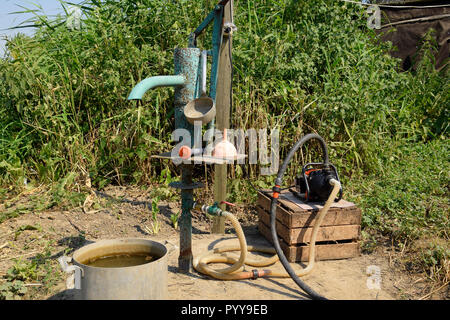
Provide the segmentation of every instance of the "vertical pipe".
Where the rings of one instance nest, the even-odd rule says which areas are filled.
[[[192,270],[192,261],[193,257],[192,252],[192,221],[191,210],[193,203],[193,189],[182,189],[181,192],[182,212],[179,219],[180,233],[180,252],[178,260],[178,264],[179,272],[186,273],[190,273]],[[182,172],[182,181],[183,185],[188,185],[192,184],[192,164],[183,165]]]
[[[201,50],[197,48],[176,48],[174,55],[175,75],[183,74],[186,79],[184,87],[176,87],[174,96],[175,118],[175,129],[185,129],[189,131],[191,135],[191,140],[188,144],[192,149],[194,142],[194,130],[193,125],[188,122],[184,115],[184,108],[187,103],[195,98],[196,92]],[[180,253],[178,261],[179,272],[188,273],[192,271],[192,222],[190,209],[193,203],[193,189],[189,187],[192,186],[192,176],[193,164],[184,164],[182,168],[182,186],[181,190],[182,212],[179,219],[180,233]]]
[[[206,96],[207,94],[207,88],[206,90],[207,82],[207,50],[203,50],[202,52],[201,59],[201,83],[201,96]]]

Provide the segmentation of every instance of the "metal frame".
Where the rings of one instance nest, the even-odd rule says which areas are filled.
[[[212,61],[209,96],[215,103],[216,97],[218,72],[221,46],[222,46],[224,9],[229,0],[221,0],[189,37],[188,42],[188,48],[176,48],[174,54],[175,75],[151,77],[143,80],[134,87],[128,98],[130,100],[141,100],[146,91],[156,87],[167,86],[175,87],[174,103],[175,113],[175,129],[185,129],[190,132],[192,140],[186,144],[193,148],[194,130],[193,125],[188,122],[183,111],[187,103],[203,94],[203,85],[204,79],[198,75],[203,74],[204,66],[200,63],[202,52],[196,45],[197,37],[213,22],[212,49],[208,52],[212,57]],[[182,174],[181,181],[170,185],[181,190],[181,200],[182,212],[179,219],[180,233],[180,253],[178,261],[179,271],[186,273],[192,271],[192,223],[191,210],[194,204],[193,195],[193,190],[201,186],[192,179],[193,164],[182,164]],[[208,125],[208,129],[214,129],[214,119]]]

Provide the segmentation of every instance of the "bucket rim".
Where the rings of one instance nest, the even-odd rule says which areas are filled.
[[[86,268],[91,268],[97,270],[103,269],[106,270],[117,270],[129,268],[136,268],[145,267],[153,263],[157,263],[163,260],[166,260],[169,251],[165,245],[159,242],[150,239],[138,238],[115,238],[113,239],[102,239],[98,241],[88,244],[80,248],[73,252],[72,257],[73,262],[81,267]],[[102,245],[110,243],[111,244],[116,242],[125,242],[131,244],[134,242],[137,244],[150,244],[150,243],[154,246],[158,247],[163,250],[163,254],[157,259],[140,265],[131,266],[114,268],[102,267],[98,267],[90,266],[81,262],[77,258],[86,251]]]

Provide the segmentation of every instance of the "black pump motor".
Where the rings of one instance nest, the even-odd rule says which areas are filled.
[[[307,163],[302,169],[302,173],[295,178],[295,185],[297,196],[308,202],[311,201],[318,201],[316,202],[326,201],[332,192],[333,187],[329,182],[332,178],[340,182],[336,168],[331,163]],[[342,197],[342,186],[335,201],[339,201]]]

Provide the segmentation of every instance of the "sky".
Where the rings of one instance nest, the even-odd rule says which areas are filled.
[[[64,12],[59,1],[57,0],[0,0],[0,56],[4,55],[5,42],[3,39],[5,35],[9,37],[19,32],[27,34],[33,34],[33,28],[7,30],[7,29],[18,25],[22,22],[32,17],[32,14],[11,14],[9,13],[25,10],[17,5],[19,5],[29,9],[38,9],[34,4],[39,4],[42,8],[43,12],[49,16]],[[76,3],[80,3],[82,0],[71,0],[68,2]]]

